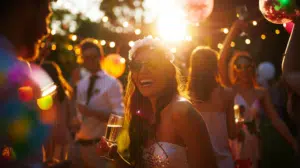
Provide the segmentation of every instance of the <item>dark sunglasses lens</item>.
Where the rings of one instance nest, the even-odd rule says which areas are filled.
[[[142,69],[142,64],[137,62],[131,62],[129,65],[129,69],[134,72],[136,72],[140,71],[141,67]]]

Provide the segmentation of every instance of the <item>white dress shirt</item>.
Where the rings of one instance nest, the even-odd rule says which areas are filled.
[[[98,78],[95,82],[95,84],[92,92],[92,96],[87,106],[91,109],[97,111],[104,113],[113,113],[118,115],[123,116],[124,111],[123,98],[122,94],[123,90],[120,82],[116,79],[110,76],[103,71],[98,71],[97,74]],[[76,139],[82,139],[89,140],[99,138],[105,134],[107,122],[101,121],[95,117],[85,117],[82,121],[81,127],[79,131],[76,135]],[[81,80],[80,80],[77,86],[77,102],[85,106],[87,102],[87,91],[89,86],[90,78],[90,74]]]

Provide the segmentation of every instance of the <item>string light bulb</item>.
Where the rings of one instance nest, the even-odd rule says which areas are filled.
[[[77,36],[76,35],[72,35],[71,38],[72,41],[76,41],[77,40]]]
[[[67,49],[70,51],[73,50],[73,46],[72,45],[68,45]]]
[[[246,39],[245,42],[247,45],[251,44],[251,40],[250,39]]]
[[[109,45],[112,49],[113,48],[115,47],[115,42],[110,42]]]
[[[126,20],[123,24],[123,27],[127,28],[129,25],[129,24]]]
[[[261,37],[262,40],[265,40],[266,39],[266,35],[264,34],[262,34]]]
[[[280,30],[278,29],[276,29],[275,32],[277,35],[280,34]]]
[[[257,24],[257,21],[252,21],[253,26],[257,26],[258,22]]]
[[[51,49],[51,50],[55,51],[53,50],[56,50],[57,46],[56,48],[56,44],[52,44]]]
[[[224,48],[223,47],[223,44],[222,43],[218,43],[217,47],[220,49]]]
[[[94,41],[93,39],[93,43],[97,45],[99,42],[99,41],[95,39]]]
[[[136,29],[135,32],[136,35],[140,35],[141,34],[141,30],[140,29]]]
[[[107,22],[108,21],[108,17],[106,16],[105,15],[102,19],[103,22]]]
[[[232,41],[230,45],[231,47],[235,47],[235,42]]]
[[[107,43],[106,42],[105,40],[101,40],[100,44],[103,46]]]
[[[129,44],[130,47],[133,47],[134,46],[134,42],[132,41],[130,41]]]
[[[224,28],[223,30],[224,34],[228,34],[229,33],[229,29],[228,28]]]

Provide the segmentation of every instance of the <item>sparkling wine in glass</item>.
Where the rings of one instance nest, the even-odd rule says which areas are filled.
[[[243,105],[239,105],[237,104],[235,105],[234,106],[234,110],[235,122],[237,123],[245,121],[244,120],[244,116],[243,118],[244,113],[243,115],[244,111],[244,109]]]
[[[105,135],[105,139],[110,143],[115,144],[116,142],[116,140],[122,128],[124,119],[122,116],[114,115],[116,114],[111,114],[109,118],[109,120],[107,126]]]

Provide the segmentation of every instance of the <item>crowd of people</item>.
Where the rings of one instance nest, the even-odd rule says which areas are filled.
[[[180,71],[173,62],[175,57],[168,47],[158,39],[146,37],[135,42],[128,54],[129,70],[127,85],[123,91],[122,83],[102,70],[100,65],[101,55],[99,46],[89,38],[82,41],[79,46],[84,62],[74,70],[70,81],[66,80],[57,64],[47,60],[47,52],[38,47],[39,42],[48,36],[48,19],[51,12],[49,5],[50,0],[11,0],[0,3],[0,19],[5,25],[0,28],[0,95],[1,127],[0,142],[2,153],[0,161],[1,167],[46,167],[105,168],[121,167],[178,168],[257,168],[261,167],[261,141],[260,124],[263,115],[267,117],[273,126],[289,144],[296,154],[298,154],[297,127],[292,127],[296,113],[297,95],[282,78],[280,87],[282,91],[261,87],[256,81],[256,63],[247,51],[236,51],[232,55],[229,51],[231,40],[242,31],[245,23],[239,20],[234,23],[224,42],[222,51],[219,53],[207,46],[196,47],[191,54],[189,72],[186,83],[182,81]],[[104,137],[108,121],[111,114],[125,117],[124,122],[116,143],[112,143]],[[40,103],[41,99],[50,97],[48,109]],[[283,105],[285,110],[279,110]]]

